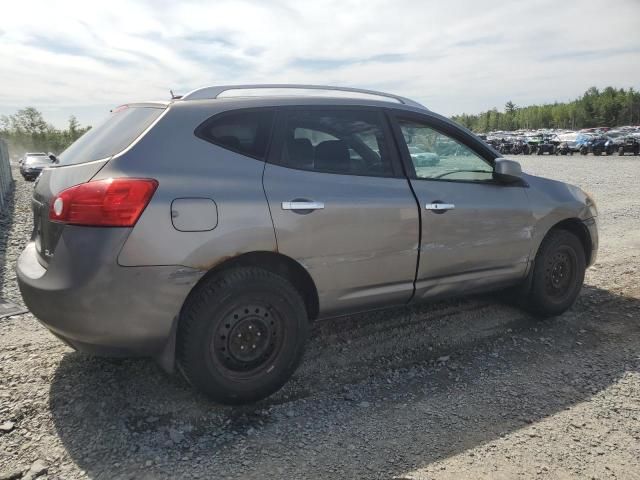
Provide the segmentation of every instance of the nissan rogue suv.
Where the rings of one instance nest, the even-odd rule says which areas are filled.
[[[276,85],[206,87],[167,102],[132,103],[115,109],[105,123],[88,131],[39,176],[33,196],[34,232],[16,267],[25,304],[44,325],[72,348],[98,355],[155,357],[167,371],[179,370],[188,382],[218,402],[234,404],[256,401],[276,392],[294,372],[303,354],[311,322],[323,318],[483,291],[507,289],[520,304],[539,316],[558,316],[572,305],[581,288],[586,267],[595,261],[597,247],[596,208],[590,196],[575,186],[523,173],[518,163],[506,159],[466,129],[408,99],[385,93],[335,87]]]

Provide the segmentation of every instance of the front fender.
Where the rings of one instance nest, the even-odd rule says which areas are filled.
[[[531,186],[526,191],[530,201],[533,216],[535,222],[532,235],[532,250],[530,258],[534,258],[542,241],[548,232],[555,226],[563,222],[572,221],[583,227],[590,238],[591,252],[586,252],[590,266],[595,260],[595,251],[598,245],[597,222],[596,224],[597,210],[595,204],[589,195],[578,187],[562,182],[526,174],[522,177]]]

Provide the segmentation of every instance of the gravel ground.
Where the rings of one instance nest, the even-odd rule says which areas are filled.
[[[152,361],[95,359],[69,350],[27,314],[0,320],[0,478],[76,479],[275,478],[453,479],[466,478],[549,478],[640,479],[640,160],[632,157],[544,157],[518,157],[526,171],[578,184],[594,195],[600,207],[601,248],[597,265],[587,273],[585,288],[573,309],[556,319],[540,322],[488,295],[319,322],[300,370],[282,391],[258,405],[233,409],[214,405],[188,388],[180,378],[167,376]],[[30,185],[18,180],[10,216],[0,220],[0,296],[20,303],[12,267],[31,230]]]

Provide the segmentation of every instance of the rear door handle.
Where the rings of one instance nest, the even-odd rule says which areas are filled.
[[[425,208],[434,212],[435,213],[443,213],[446,211],[450,210],[455,209],[455,205],[453,204],[438,202],[434,202],[432,203],[426,204]]]
[[[324,209],[324,202],[310,201],[292,201],[288,202],[282,202],[282,210],[305,211],[309,211],[321,209]]]

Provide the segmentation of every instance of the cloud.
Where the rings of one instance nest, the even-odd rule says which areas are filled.
[[[58,125],[74,112],[83,123],[94,123],[113,106],[133,100],[168,98],[169,89],[183,93],[203,85],[243,83],[297,83],[334,84],[384,90],[413,98],[443,114],[472,112],[503,105],[509,99],[520,105],[574,98],[593,85],[640,86],[640,37],[636,32],[640,9],[638,0],[621,0],[609,9],[597,0],[511,2],[507,9],[502,1],[451,0],[447,2],[356,0],[298,2],[291,0],[220,0],[216,2],[153,0],[111,0],[108,4],[65,0],[8,3],[3,9],[3,23],[0,34],[0,113],[9,113],[27,105],[35,105]]]
[[[392,63],[404,61],[409,59],[408,55],[400,54],[388,53],[375,55],[367,58],[346,58],[342,59],[328,58],[297,58],[292,60],[289,65],[294,68],[300,68],[304,70],[321,70],[334,69],[347,66],[360,65],[372,63]]]

